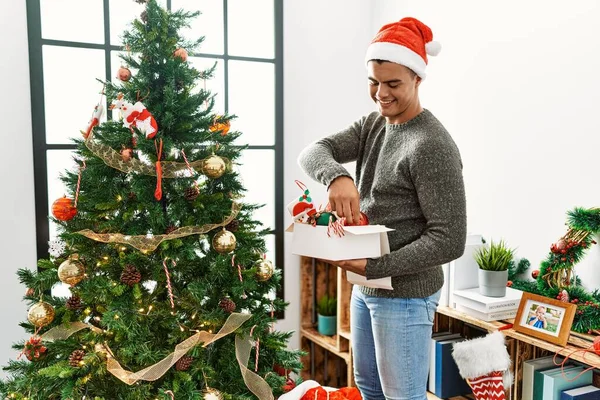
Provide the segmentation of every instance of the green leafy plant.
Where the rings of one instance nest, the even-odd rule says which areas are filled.
[[[317,311],[319,315],[326,316],[335,316],[337,311],[337,300],[335,297],[331,297],[327,295],[323,295],[319,300],[317,306]]]
[[[483,247],[478,250],[475,255],[475,259],[480,268],[480,269],[490,271],[504,271],[509,269],[514,257],[514,250],[507,247],[503,240],[498,243],[494,243],[492,240],[489,247]]]

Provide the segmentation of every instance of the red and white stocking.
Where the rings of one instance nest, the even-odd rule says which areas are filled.
[[[467,379],[467,381],[472,390],[474,395],[477,400],[506,400],[503,381],[503,373],[499,371],[496,371],[489,374],[471,379]]]
[[[477,400],[506,400],[505,390],[509,389],[512,384],[512,375],[510,371],[511,361],[505,345],[503,333],[497,331],[483,337],[456,343],[453,346],[453,351],[452,355],[459,369],[460,374],[469,384]]]

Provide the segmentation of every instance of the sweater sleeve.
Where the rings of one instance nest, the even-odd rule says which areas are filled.
[[[426,228],[418,239],[384,256],[374,259],[368,259],[366,267],[366,278],[371,279],[425,272],[431,268],[459,258],[464,253],[466,238],[466,202],[462,171],[462,163],[458,149],[449,136],[449,141],[435,140],[424,143],[415,150],[409,164],[410,174],[426,224]]]
[[[361,128],[364,122],[364,118],[362,118],[345,129],[311,144],[302,151],[298,158],[298,163],[308,176],[328,187],[333,180],[341,176],[352,176],[342,164],[354,161],[358,158]]]

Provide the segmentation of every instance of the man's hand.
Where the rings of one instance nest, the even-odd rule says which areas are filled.
[[[329,201],[332,211],[336,211],[339,217],[345,217],[349,224],[357,223],[360,221],[359,194],[354,182],[349,176],[340,176],[331,183],[328,191],[329,195]]]
[[[362,276],[366,276],[366,269],[367,259],[359,259],[345,260],[335,261],[319,259],[324,262],[332,265],[337,266],[348,271],[353,272]]]

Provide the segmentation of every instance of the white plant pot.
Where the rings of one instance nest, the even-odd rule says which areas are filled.
[[[479,274],[478,276],[480,293],[485,296],[492,297],[504,297],[506,294],[506,290],[508,279],[508,270],[502,271],[490,271],[479,269]]]

